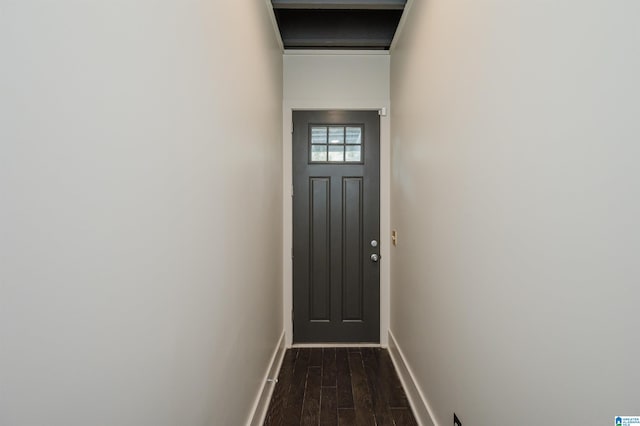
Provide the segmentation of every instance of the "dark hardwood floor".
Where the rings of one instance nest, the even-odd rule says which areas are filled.
[[[379,348],[295,348],[287,350],[265,421],[264,425],[367,425],[392,426],[417,425],[387,350]]]

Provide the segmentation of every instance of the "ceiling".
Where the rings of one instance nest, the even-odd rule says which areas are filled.
[[[389,49],[407,1],[404,0],[271,0],[278,27],[285,49],[348,49],[385,50]]]

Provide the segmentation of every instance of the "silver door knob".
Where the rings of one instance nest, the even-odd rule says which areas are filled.
[[[370,257],[373,262],[378,262],[379,258],[379,255],[377,254],[371,254],[371,257]]]

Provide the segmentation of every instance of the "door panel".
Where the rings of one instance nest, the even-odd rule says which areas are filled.
[[[379,117],[376,111],[295,111],[294,115],[293,150],[294,191],[293,204],[294,342],[379,342],[379,264],[370,259],[371,253],[379,254],[379,246],[373,248],[369,242],[379,239]]]
[[[363,248],[362,227],[363,223],[362,196],[362,178],[343,178],[343,187],[342,191],[343,201],[342,240],[342,276],[343,298],[342,302],[343,308],[342,317],[343,321],[363,321],[363,297]]]
[[[311,197],[310,201],[311,205],[310,210],[311,214],[310,225],[310,269],[309,273],[310,297],[310,311],[309,316],[311,321],[329,321],[331,316],[330,311],[331,302],[330,297],[330,273],[331,269],[330,258],[330,179],[326,177],[310,178]]]

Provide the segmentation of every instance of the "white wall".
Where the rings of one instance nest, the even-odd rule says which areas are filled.
[[[450,425],[454,409],[466,425],[512,424],[535,426],[549,424],[612,425],[614,415],[640,415],[640,346],[639,287],[640,218],[640,121],[638,115],[640,60],[640,3],[631,0],[585,1],[416,0],[391,60],[392,134],[392,226],[399,230],[399,246],[392,251],[391,328],[440,426]]]
[[[290,195],[292,180],[292,146],[291,123],[293,110],[333,109],[376,110],[388,106],[390,93],[389,56],[386,52],[328,51],[307,52],[303,51],[287,51],[284,56],[283,85],[283,191],[285,195],[283,199],[283,292],[284,296],[283,313],[287,345],[292,344],[292,324],[291,320],[292,298],[292,267],[291,252],[292,230],[292,201]],[[388,337],[389,311],[389,291],[390,263],[384,259],[389,259],[389,217],[390,135],[389,116],[381,117],[381,223],[380,246],[382,258],[381,263],[381,314],[380,318],[381,344],[386,345]]]
[[[282,329],[281,265],[277,260],[282,249],[281,139],[282,59],[265,2],[241,1],[226,9],[213,1],[117,1],[103,2],[12,0],[0,4],[0,422],[4,426],[114,426],[239,425],[246,421]]]

